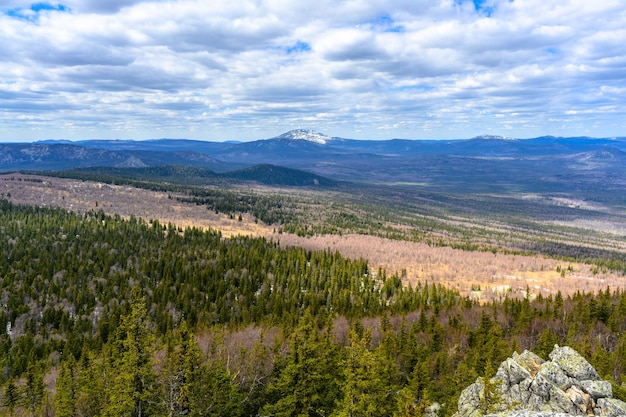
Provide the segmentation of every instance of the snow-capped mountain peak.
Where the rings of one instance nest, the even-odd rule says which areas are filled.
[[[277,137],[279,139],[305,140],[316,143],[324,145],[332,138],[316,131],[305,129],[296,129],[285,133]]]
[[[472,139],[491,140],[503,140],[512,141],[516,140],[515,138],[496,135],[491,135],[486,134],[478,136],[477,136]]]

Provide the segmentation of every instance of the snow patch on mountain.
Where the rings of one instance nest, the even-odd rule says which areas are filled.
[[[324,145],[330,140],[332,139],[331,137],[318,132],[312,130],[302,129],[296,129],[285,133],[277,137],[277,139],[285,139],[300,140],[304,140]]]
[[[486,135],[482,135],[474,137],[473,139],[492,140],[502,140],[513,141],[518,140],[515,138],[502,136],[496,135],[490,135],[484,134]]]

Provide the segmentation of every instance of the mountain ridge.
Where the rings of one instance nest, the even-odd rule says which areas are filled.
[[[121,166],[111,167],[100,167],[78,168],[62,171],[57,171],[57,175],[72,177],[76,176],[87,179],[123,178],[128,180],[151,181],[160,180],[173,183],[196,184],[222,180],[229,180],[249,182],[272,186],[305,187],[336,187],[339,182],[309,172],[267,164],[261,164],[241,169],[223,172],[217,172],[207,168],[182,165],[143,166],[139,165],[126,164]]]
[[[540,136],[536,138],[510,140],[496,135],[483,135],[469,139],[447,140],[412,140],[408,139],[364,140],[333,137],[312,130],[296,129],[271,138],[239,143],[211,142],[182,139],[159,139],[140,141],[87,140],[73,143],[49,141],[26,144],[0,144],[0,171],[7,172],[21,170],[62,170],[100,166],[115,167],[145,167],[169,165],[186,165],[205,168],[218,172],[234,171],[264,164],[304,171],[336,181],[418,187],[433,190],[482,193],[529,193],[542,192],[565,193],[595,200],[610,199],[622,192],[626,175],[626,138],[604,138]]]

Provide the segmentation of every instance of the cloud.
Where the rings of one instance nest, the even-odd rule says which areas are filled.
[[[332,135],[425,138],[466,137],[507,129],[506,136],[526,137],[547,134],[564,135],[625,136],[626,11],[621,0],[549,2],[542,0],[327,0],[294,2],[285,0],[180,0],[176,1],[76,0],[32,3],[18,0],[0,0],[0,72],[0,109],[14,116],[0,116],[0,140],[28,140],[48,137],[119,137],[142,138],[167,135],[208,139],[250,139],[273,136],[295,126],[305,125]],[[26,116],[15,124],[15,113]]]

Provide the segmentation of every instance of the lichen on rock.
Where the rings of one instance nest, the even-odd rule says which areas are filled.
[[[566,346],[560,348],[557,344],[551,353],[550,352],[549,358],[569,376],[580,381],[585,380],[592,380],[597,381],[601,379],[596,371],[580,354],[570,347]]]
[[[465,389],[459,399],[457,413],[452,417],[480,417],[484,416],[505,417],[554,417],[579,416],[626,417],[626,403],[612,397],[612,388],[610,383],[602,380],[596,371],[583,356],[570,347],[561,347],[556,344],[549,356],[550,360],[546,362],[532,352],[526,351],[521,354],[515,353],[501,364],[495,376],[486,383],[481,377],[476,382]],[[498,404],[485,404],[486,399],[496,400]],[[499,390],[496,394],[486,393],[484,389]]]

